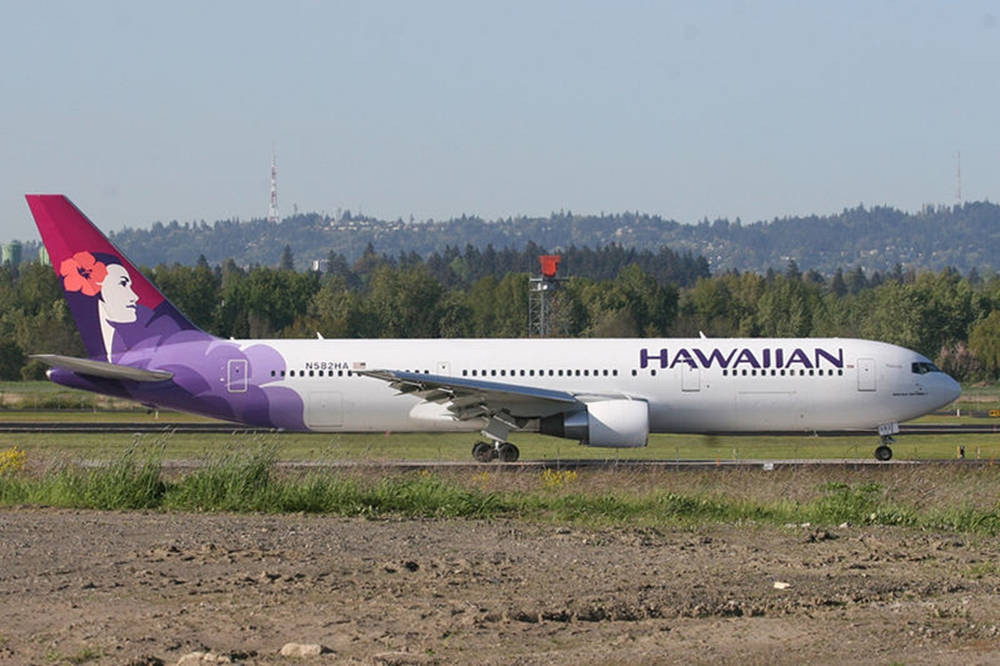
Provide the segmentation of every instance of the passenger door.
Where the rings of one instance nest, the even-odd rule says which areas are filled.
[[[870,358],[860,358],[857,363],[858,379],[858,391],[876,391],[877,387],[875,360]]]

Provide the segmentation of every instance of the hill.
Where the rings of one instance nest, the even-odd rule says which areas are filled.
[[[897,263],[906,269],[995,269],[1000,251],[1000,206],[989,202],[973,202],[951,207],[928,207],[915,214],[888,207],[846,209],[835,215],[782,218],[748,224],[722,219],[691,225],[639,213],[584,215],[561,212],[545,217],[520,217],[489,221],[474,217],[422,222],[386,221],[344,213],[338,220],[316,214],[304,214],[286,218],[278,225],[263,220],[154,224],[150,229],[128,228],[112,234],[112,239],[136,261],[146,265],[178,263],[192,265],[201,254],[213,265],[232,257],[239,265],[277,265],[285,244],[290,246],[300,270],[334,252],[354,263],[370,243],[380,253],[395,256],[413,253],[425,257],[454,248],[464,250],[466,246],[523,249],[530,242],[549,251],[584,246],[594,248],[612,244],[649,250],[667,246],[676,252],[705,256],[713,273],[729,270],[764,272],[769,268],[784,269],[792,259],[801,267],[830,275],[839,267],[862,267],[867,273],[891,271]]]

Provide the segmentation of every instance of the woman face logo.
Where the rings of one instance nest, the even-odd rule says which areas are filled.
[[[108,264],[107,269],[107,274],[100,286],[100,297],[103,304],[102,313],[106,321],[114,323],[131,323],[136,321],[137,317],[136,304],[139,298],[132,289],[132,281],[125,268],[119,264]]]

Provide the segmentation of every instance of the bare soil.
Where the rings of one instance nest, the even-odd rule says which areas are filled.
[[[206,650],[248,664],[309,663],[475,663],[491,664],[606,663],[999,663],[1000,657],[1000,547],[995,540],[905,529],[714,526],[675,531],[616,529],[595,531],[508,520],[371,521],[308,515],[276,516],[76,511],[16,507],[0,510],[0,662],[16,664],[89,663],[175,664],[184,654]],[[328,654],[297,660],[277,654],[287,642],[323,644]]]

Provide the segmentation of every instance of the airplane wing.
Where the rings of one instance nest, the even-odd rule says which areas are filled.
[[[166,371],[155,371],[88,359],[52,354],[32,354],[31,358],[37,359],[50,366],[64,369],[81,374],[111,379],[126,380],[141,382],[155,382],[168,380],[173,377],[173,373]]]
[[[585,402],[597,399],[622,398],[621,394],[611,395],[580,394],[571,392],[465,378],[390,370],[354,370],[359,374],[386,381],[402,395],[414,395],[426,401],[445,405],[458,421],[484,417],[488,418],[502,412],[521,418],[538,418],[585,408]]]

